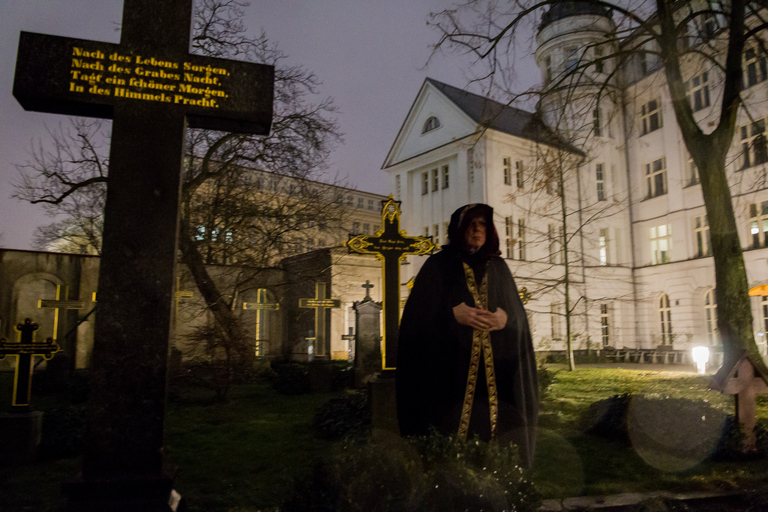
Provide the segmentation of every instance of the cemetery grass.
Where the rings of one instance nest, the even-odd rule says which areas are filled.
[[[287,396],[278,394],[266,383],[234,385],[228,403],[215,403],[211,391],[186,386],[172,393],[167,415],[166,458],[177,489],[187,500],[192,512],[249,512],[273,510],[296,491],[293,482],[311,473],[315,461],[331,456],[335,443],[317,439],[312,430],[314,411],[324,403],[344,393]],[[539,439],[532,479],[544,498],[654,491],[724,491],[761,485],[768,477],[768,463],[765,459],[734,462],[704,461],[684,471],[672,472],[660,470],[649,464],[628,445],[585,434],[580,428],[580,418],[592,403],[622,393],[642,394],[650,396],[704,400],[728,413],[733,411],[732,398],[706,389],[707,378],[688,372],[665,372],[592,368],[580,368],[573,372],[551,365],[550,370],[558,373],[542,402]],[[42,459],[28,466],[0,469],[0,511],[58,511],[60,504],[60,483],[78,473],[80,458]],[[32,397],[37,410],[45,410],[60,405],[61,396]],[[768,422],[768,399],[758,398],[758,417]],[[0,374],[0,380],[7,383],[9,374]]]

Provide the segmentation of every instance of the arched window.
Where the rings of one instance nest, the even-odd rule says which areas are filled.
[[[705,309],[706,327],[707,339],[710,345],[715,345],[717,341],[717,321],[716,310],[717,306],[715,300],[714,289],[709,289],[705,295]]]
[[[423,132],[421,133],[426,133],[440,127],[440,122],[438,118],[434,116],[428,118],[424,125]]]
[[[663,293],[659,300],[659,306],[658,310],[659,314],[661,335],[661,345],[672,345],[672,339],[671,310],[668,295]]]

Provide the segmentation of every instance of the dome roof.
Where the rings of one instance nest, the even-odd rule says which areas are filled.
[[[603,6],[588,2],[572,0],[566,0],[555,4],[546,12],[542,15],[542,19],[539,28],[539,32],[548,25],[554,22],[571,16],[586,15],[600,15],[611,19],[611,9]]]

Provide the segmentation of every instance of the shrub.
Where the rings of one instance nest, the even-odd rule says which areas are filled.
[[[344,437],[364,434],[371,424],[371,412],[366,394],[361,392],[352,392],[341,398],[333,398],[318,408],[314,418],[314,427],[316,435],[321,439],[336,440]]]
[[[335,390],[350,389],[354,387],[354,368],[353,364],[342,360],[332,360],[332,389]]]
[[[473,511],[488,510],[508,510],[525,511],[538,509],[540,498],[518,464],[518,453],[515,447],[494,442],[483,442],[476,439],[468,442],[459,441],[451,437],[434,433],[429,436],[405,440],[396,436],[378,435],[372,439],[348,439],[341,447],[332,461],[316,467],[311,476],[297,483],[297,493],[282,507],[286,512],[299,511],[388,512],[413,511],[433,512],[451,510]]]
[[[273,364],[274,376],[272,382],[274,389],[280,393],[286,395],[295,395],[308,393],[310,389],[308,375],[308,368],[307,364],[293,362],[287,363]]]
[[[714,460],[725,461],[743,461],[756,458],[763,458],[768,456],[768,430],[763,423],[758,422],[755,428],[756,442],[756,449],[752,452],[744,453],[742,448],[745,438],[745,432],[734,415],[728,415],[722,429],[722,434],[713,456]]]
[[[554,384],[556,375],[560,371],[553,371],[548,368],[542,362],[538,367],[539,396],[542,401],[551,395],[552,385]]]
[[[84,438],[86,415],[86,407],[82,405],[72,405],[49,410],[43,414],[43,418],[40,451],[41,456],[45,458],[55,458],[70,457],[78,455],[82,452],[84,445]]]

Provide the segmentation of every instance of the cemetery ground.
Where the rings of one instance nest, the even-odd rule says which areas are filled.
[[[542,499],[638,492],[725,492],[762,488],[768,477],[768,459],[762,456],[719,459],[711,455],[723,431],[722,420],[733,411],[733,398],[706,389],[708,377],[696,375],[687,367],[625,369],[582,366],[572,373],[555,364],[540,372],[543,394],[535,468],[528,476]],[[292,376],[277,385],[292,394],[279,394],[273,377],[234,384],[227,403],[217,402],[212,391],[189,380],[174,380],[170,388],[166,427],[166,459],[177,490],[186,498],[189,510],[197,512],[277,510],[292,496],[325,492],[312,476],[316,461],[330,461],[349,444],[339,439],[322,439],[314,426],[315,414],[335,398],[335,405],[357,403],[351,416],[329,425],[333,434],[364,421],[355,392],[341,386],[333,393],[311,394]],[[78,429],[85,375],[77,376],[67,393],[45,389],[44,378],[34,386],[33,407],[56,419],[56,425],[45,424],[42,454],[33,464],[0,468],[0,511],[60,511],[60,483],[76,474],[82,460],[74,453],[82,440]],[[760,426],[768,425],[768,398],[760,396],[757,409]],[[1,373],[0,396],[9,401],[12,374]],[[338,383],[344,383],[346,371],[337,366]],[[691,417],[713,420],[688,426]],[[651,431],[642,429],[649,418],[654,420]],[[768,494],[758,494],[758,502],[768,501]],[[628,438],[621,424],[630,424]],[[765,437],[758,438],[764,448]]]

